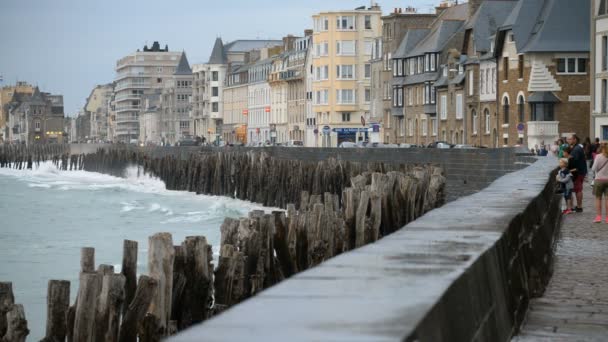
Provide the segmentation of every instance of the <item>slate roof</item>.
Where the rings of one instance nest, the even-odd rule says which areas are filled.
[[[208,64],[227,64],[228,62],[222,40],[218,37],[215,42],[211,55],[209,59]]]
[[[179,63],[175,70],[174,75],[192,75],[192,70],[189,65],[185,52],[182,52]]]
[[[544,91],[540,92],[535,92],[530,95],[528,99],[529,104],[530,103],[557,103],[561,102],[557,96],[552,92],[547,91]]]
[[[533,52],[588,52],[590,48],[590,1],[556,0],[519,0],[511,13],[500,28],[501,31],[512,30],[518,52],[526,53]]]
[[[405,85],[409,85],[423,83],[429,81],[434,81],[438,78],[438,73],[434,72],[429,72],[425,73],[407,76],[404,83]]]
[[[475,14],[469,19],[465,25],[465,29],[473,29],[473,37],[477,51],[486,52],[490,50],[490,37],[495,34],[496,30],[501,26],[512,12],[514,8],[517,4],[517,0],[485,0],[481,5]]]
[[[405,35],[398,48],[392,58],[405,58],[408,54],[407,52],[413,49],[430,31],[430,29],[410,29]]]
[[[237,40],[224,45],[225,52],[245,52],[253,50],[258,50],[262,48],[269,47],[279,46],[283,44],[283,40]]]
[[[459,31],[464,24],[464,20],[442,20],[436,27],[432,28],[430,33],[412,50],[408,53],[406,57],[410,57],[423,55],[426,53],[440,52],[444,50],[445,45],[453,35]]]

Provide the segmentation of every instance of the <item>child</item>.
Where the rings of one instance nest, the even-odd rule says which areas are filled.
[[[561,158],[559,162],[560,169],[555,179],[560,183],[561,190],[563,191],[564,198],[566,202],[567,207],[562,213],[563,215],[567,215],[572,213],[572,192],[574,185],[571,172],[568,167],[569,162],[567,158]]]

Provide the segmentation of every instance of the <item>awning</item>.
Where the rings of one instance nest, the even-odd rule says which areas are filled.
[[[561,102],[560,99],[552,92],[545,91],[541,92],[534,92],[533,94],[529,96],[528,101],[530,103],[557,103]]]

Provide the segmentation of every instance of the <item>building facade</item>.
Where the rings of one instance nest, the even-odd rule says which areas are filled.
[[[96,141],[108,141],[108,125],[111,101],[114,89],[113,84],[107,84],[105,85],[99,85],[94,88],[87,99],[84,109],[89,113],[90,121],[90,134],[89,139]]]
[[[31,95],[34,91],[34,87],[26,82],[18,82],[13,86],[10,85],[0,88],[0,142],[10,141],[9,136],[12,128],[9,124],[9,104],[13,99],[13,95],[17,93],[24,95]]]
[[[64,143],[64,117],[63,96],[40,92],[39,87],[35,87],[33,93],[30,95],[26,93],[14,92],[12,97],[8,104],[8,124],[11,129],[9,130],[8,141],[16,143],[31,144]]]
[[[249,74],[248,78],[249,82],[248,87],[248,113],[247,117],[248,141],[254,144],[262,144],[271,142],[271,138],[276,139],[276,130],[271,136],[271,129],[270,125],[271,121],[271,88],[268,81],[272,70],[273,58],[266,58],[255,63],[249,66],[248,71]]]
[[[591,12],[591,52],[591,68],[593,76],[591,79],[591,104],[592,108],[591,123],[591,136],[600,138],[602,140],[608,140],[608,3],[604,0],[592,0]]]
[[[223,94],[223,141],[230,143],[237,143],[248,144],[248,139],[247,125],[249,112],[248,95],[249,97],[248,80],[249,75],[248,66],[241,66],[233,68],[226,78]]]
[[[560,137],[575,133],[582,137],[589,136],[590,118],[589,44],[590,38],[590,1],[573,2],[566,0],[546,0],[528,1],[520,0],[497,33],[495,55],[497,59],[499,121],[501,125],[501,146],[525,145],[530,148],[552,143]]]
[[[374,38],[381,36],[381,8],[375,5],[369,8],[363,7],[350,11],[322,12],[313,16],[314,25],[313,36],[313,109],[315,114],[317,137],[316,146],[334,147],[343,142],[355,142],[372,138],[369,128],[371,95],[371,71],[365,72],[371,58]],[[379,125],[374,125],[375,135],[379,141]]]
[[[141,98],[144,93],[154,93],[157,89],[164,89],[164,82],[172,78],[181,56],[182,52],[170,52],[167,46],[162,49],[157,41],[149,49],[146,45],[142,51],[137,51],[118,60],[116,64],[115,92],[114,105],[115,116],[114,141],[130,142],[139,140],[139,116],[142,108]]]

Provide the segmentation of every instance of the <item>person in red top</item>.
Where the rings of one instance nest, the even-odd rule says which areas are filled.
[[[595,175],[594,182],[595,207],[596,211],[596,217],[594,222],[599,224],[602,220],[602,197],[605,197],[606,219],[606,223],[608,223],[608,143],[601,143],[600,151],[595,160],[592,169]]]

